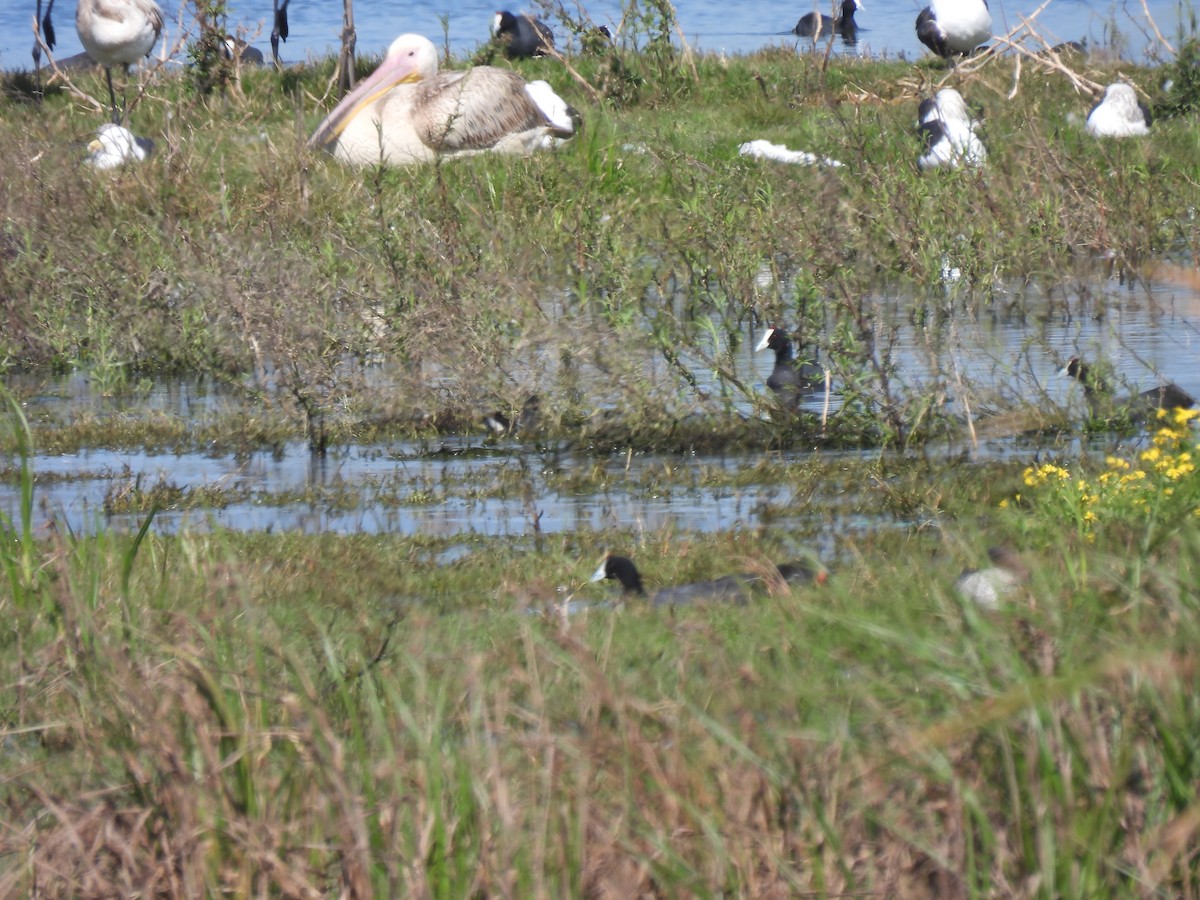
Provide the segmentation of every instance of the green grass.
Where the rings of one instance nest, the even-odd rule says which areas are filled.
[[[953,82],[982,107],[991,160],[985,172],[918,176],[915,105],[946,73],[924,64],[812,57],[774,48],[745,58],[697,57],[690,63],[624,53],[619,65],[587,57],[573,62],[606,99],[597,103],[552,60],[530,61],[523,73],[550,79],[584,114],[584,133],[560,152],[529,159],[482,158],[401,170],[353,171],[306,149],[303,141],[324,113],[328,66],[289,72],[249,71],[225,92],[197,97],[186,74],[157,74],[133,114],[133,128],[159,144],[150,163],[110,174],[81,167],[81,147],[98,118],[58,92],[39,106],[9,99],[2,108],[5,256],[0,292],[10,305],[0,358],[6,368],[84,367],[113,392],[154,373],[203,373],[234,385],[262,409],[267,430],[304,434],[315,443],[457,428],[492,398],[515,407],[534,392],[557,422],[576,423],[607,407],[640,414],[617,416],[618,441],[655,444],[654,427],[698,411],[727,423],[735,402],[767,404],[733,354],[749,321],[809,321],[840,382],[855,386],[825,437],[844,443],[910,442],[938,429],[921,415],[935,395],[893,373],[866,340],[879,284],[917,309],[944,302],[939,275],[948,254],[963,271],[966,286],[955,302],[986,310],[1000,288],[1027,280],[1047,286],[1073,278],[1099,254],[1132,271],[1153,256],[1192,254],[1196,129],[1186,117],[1160,121],[1149,141],[1101,144],[1086,137],[1081,124],[1089,103],[1062,78],[1024,65],[1013,99],[1014,69],[1006,59]],[[742,160],[737,145],[758,136],[840,159],[842,170],[801,169]],[[670,362],[685,347],[716,380],[694,380],[696,361]],[[1147,86],[1156,82],[1151,70],[1123,70]],[[1103,82],[1113,73],[1082,64],[1087,75]],[[757,282],[764,265],[778,277],[768,288]],[[80,86],[96,94],[100,80],[81,75]],[[652,379],[645,370],[655,360],[667,363]]]
[[[855,484],[860,508],[890,516],[896,527],[856,533],[851,509],[827,511],[832,580],[740,606],[658,611],[633,602],[564,620],[552,611],[566,599],[614,600],[611,585],[587,582],[604,547],[634,556],[651,587],[705,578],[787,557],[814,534],[785,525],[788,508],[766,510],[764,527],[711,534],[625,529],[537,536],[527,541],[278,534],[154,534],[155,504],[179,501],[170,483],[127,499],[150,526],[135,535],[36,531],[32,448],[223,440],[229,448],[268,446],[297,435],[340,441],[465,428],[482,400],[516,409],[532,390],[542,394],[550,425],[590,447],[695,446],[712,430],[760,448],[812,440],[811,422],[743,423],[732,409],[751,384],[727,349],[749,319],[814,317],[849,399],[832,442],[902,443],[921,430],[931,404],[866,332],[883,291],[916,317],[943,315],[942,254],[954,249],[968,286],[953,302],[985,313],[1000,283],[1084,279],[1078,260],[1109,251],[1121,266],[1194,250],[1196,123],[1167,119],[1145,143],[1104,145],[1085,140],[1077,120],[1088,107],[1063,81],[1025,69],[1014,99],[1012,64],[997,60],[960,87],[986,108],[987,171],[918,178],[912,129],[916,100],[942,72],[926,66],[765,53],[684,65],[657,51],[577,64],[609,99],[594,105],[549,60],[532,64],[585,112],[586,131],[562,152],[527,160],[481,158],[413,170],[353,172],[303,148],[330,70],[247,73],[240,88],[197,99],[183,75],[157,76],[133,117],[160,145],[152,162],[109,175],[80,167],[81,146],[99,120],[60,92],[38,107],[7,99],[0,109],[2,359],[7,370],[85,368],[118,394],[159,373],[197,372],[240,388],[259,411],[239,423],[217,417],[189,436],[178,422],[28,422],[18,400],[8,405],[10,476],[25,491],[18,513],[0,523],[0,804],[0,894],[210,896],[1198,896],[1200,729],[1194,473],[1148,516],[1125,507],[1144,495],[1108,494],[1094,524],[1073,496],[1035,492],[1018,465],[969,466],[938,459],[817,460],[696,476],[734,488],[778,481],[820,512],[822,492]],[[1034,577],[995,612],[974,607],[953,592],[954,578],[1002,541],[1019,546]],[[737,159],[737,144],[761,136],[843,160],[836,172],[772,167]],[[601,464],[550,477],[562,492],[604,490],[612,476]],[[624,478],[622,489],[669,492],[682,478],[666,464]],[[680,352],[718,371],[723,393],[700,396]],[[1059,459],[1074,483],[1097,484],[1106,467]],[[756,285],[763,263],[784,276],[786,290]],[[455,490],[518,491],[521,484],[464,485]]]
[[[947,521],[947,539],[890,532],[843,542],[831,582],[734,608],[595,610],[566,622],[525,612],[574,596],[608,599],[610,587],[585,584],[603,544],[634,554],[652,585],[705,577],[779,555],[771,535],[584,535],[552,538],[540,552],[487,540],[452,564],[438,565],[429,539],[233,534],[55,539],[37,545],[38,577],[6,602],[4,748],[4,798],[10,813],[0,877],[6,892],[27,892],[34,880],[52,896],[110,889],[195,895],[225,891],[407,893],[658,891],[673,894],[796,892],[938,893],[948,883],[976,892],[1027,895],[1188,895],[1198,888],[1194,841],[1200,746],[1195,735],[1196,529],[1179,533],[1135,574],[1127,556],[1106,540],[1028,548],[1033,582],[994,614],[963,604],[950,587],[961,566],[982,558],[981,535]],[[1069,562],[1085,554],[1092,575],[1080,584]]]

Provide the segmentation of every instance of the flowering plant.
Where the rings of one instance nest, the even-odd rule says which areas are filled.
[[[1081,538],[1091,542],[1111,524],[1142,533],[1142,549],[1146,551],[1187,522],[1200,522],[1200,481],[1195,468],[1200,447],[1190,423],[1200,415],[1200,409],[1158,410],[1158,425],[1147,448],[1132,457],[1108,455],[1103,472],[1091,473],[1082,464],[1073,471],[1052,463],[1026,468],[1023,473],[1024,490],[1000,502],[1001,509],[1012,509],[1014,505],[1044,513],[1033,520],[1060,531],[1064,522],[1070,523]]]

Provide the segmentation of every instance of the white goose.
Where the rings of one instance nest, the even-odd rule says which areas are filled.
[[[92,59],[105,67],[112,108],[112,120],[114,124],[120,124],[111,72],[112,66],[119,64],[128,67],[149,54],[158,40],[163,27],[162,11],[154,0],[79,0],[76,12],[76,28],[83,46]]]
[[[381,65],[342,100],[311,136],[309,146],[326,149],[339,159],[354,165],[388,164],[401,165],[430,161],[443,157],[488,152],[524,154],[553,146],[575,133],[574,111],[544,82],[526,83],[516,72],[485,66],[439,74],[435,44],[418,34],[403,34],[392,43]]]

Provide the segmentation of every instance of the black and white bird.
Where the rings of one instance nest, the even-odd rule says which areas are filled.
[[[1148,135],[1152,119],[1149,109],[1139,101],[1136,91],[1131,85],[1121,82],[1117,82],[1106,87],[1104,96],[1090,111],[1087,120],[1087,131],[1095,136],[1117,138]]]
[[[1088,364],[1077,357],[1071,357],[1067,364],[1059,371],[1059,375],[1074,378],[1083,386],[1084,394],[1093,411],[1117,408],[1123,408],[1133,414],[1130,418],[1137,418],[1150,411],[1194,408],[1196,399],[1177,384],[1167,383],[1130,396],[1121,397],[1115,396],[1112,386],[1100,375],[1094,372]]]
[[[918,131],[925,139],[925,150],[918,159],[919,168],[923,170],[938,168],[978,167],[986,163],[987,150],[975,131],[975,124],[961,94],[953,88],[944,88],[931,98],[922,101],[918,110]]]
[[[113,124],[120,124],[111,72],[113,65],[127,67],[138,62],[152,51],[162,31],[164,22],[161,10],[154,0],[79,0],[76,12],[76,27],[80,40],[90,57],[105,68],[111,103]]]
[[[919,40],[937,55],[946,59],[969,54],[991,37],[992,19],[986,0],[933,0],[930,4],[921,11],[916,21],[916,33]]]
[[[780,587],[814,583],[824,586],[829,574],[815,557],[766,567],[763,571],[742,572],[706,581],[663,587],[651,595],[647,593],[637,568],[629,558],[607,553],[591,578],[592,583],[608,579],[620,582],[623,597],[648,599],[653,606],[673,608],[701,603],[722,602],[746,605],[757,592],[770,591]]]
[[[776,361],[765,385],[784,403],[793,404],[806,395],[818,391],[824,386],[826,378],[824,369],[813,360],[796,360],[792,341],[786,331],[777,327],[768,327],[755,348],[755,353],[769,349],[774,351]]]
[[[89,156],[87,162],[98,170],[108,170],[117,168],[129,162],[143,162],[153,153],[153,143],[150,139],[137,137],[128,129],[115,123],[105,123],[98,128],[96,137],[88,145]]]
[[[518,15],[504,9],[495,13],[491,27],[492,37],[505,43],[505,56],[510,59],[532,58],[548,55],[554,44],[553,32],[550,27],[540,20],[523,13]]]
[[[857,35],[858,26],[854,18],[856,12],[866,7],[858,0],[842,0],[840,13],[836,18],[815,12],[810,12],[801,17],[792,31],[796,36],[817,38],[834,34],[842,36],[845,42],[853,43]]]

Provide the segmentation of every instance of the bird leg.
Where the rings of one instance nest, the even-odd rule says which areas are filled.
[[[107,83],[110,94],[110,98],[112,113],[112,123],[118,126],[124,113],[124,93],[123,96],[122,111],[119,117],[115,94],[111,72],[111,66],[106,66],[105,68]]]
[[[285,0],[281,3],[277,0],[273,0],[274,22],[270,38],[273,57],[276,66],[280,66],[279,47],[280,40],[286,42],[289,32],[287,16],[287,6],[291,0]]]
[[[41,52],[41,44],[43,39],[48,49],[53,50],[56,42],[56,38],[51,16],[54,0],[49,0],[44,17],[42,13],[42,0],[37,0],[34,25],[35,33],[35,39],[32,50],[32,56],[35,66],[35,95],[40,102],[43,93],[40,74]],[[37,33],[40,24],[41,34]]]
[[[342,33],[342,46],[339,61],[339,86],[343,96],[355,87],[356,78],[355,63],[356,35],[353,17],[353,0],[344,0],[344,25]]]

